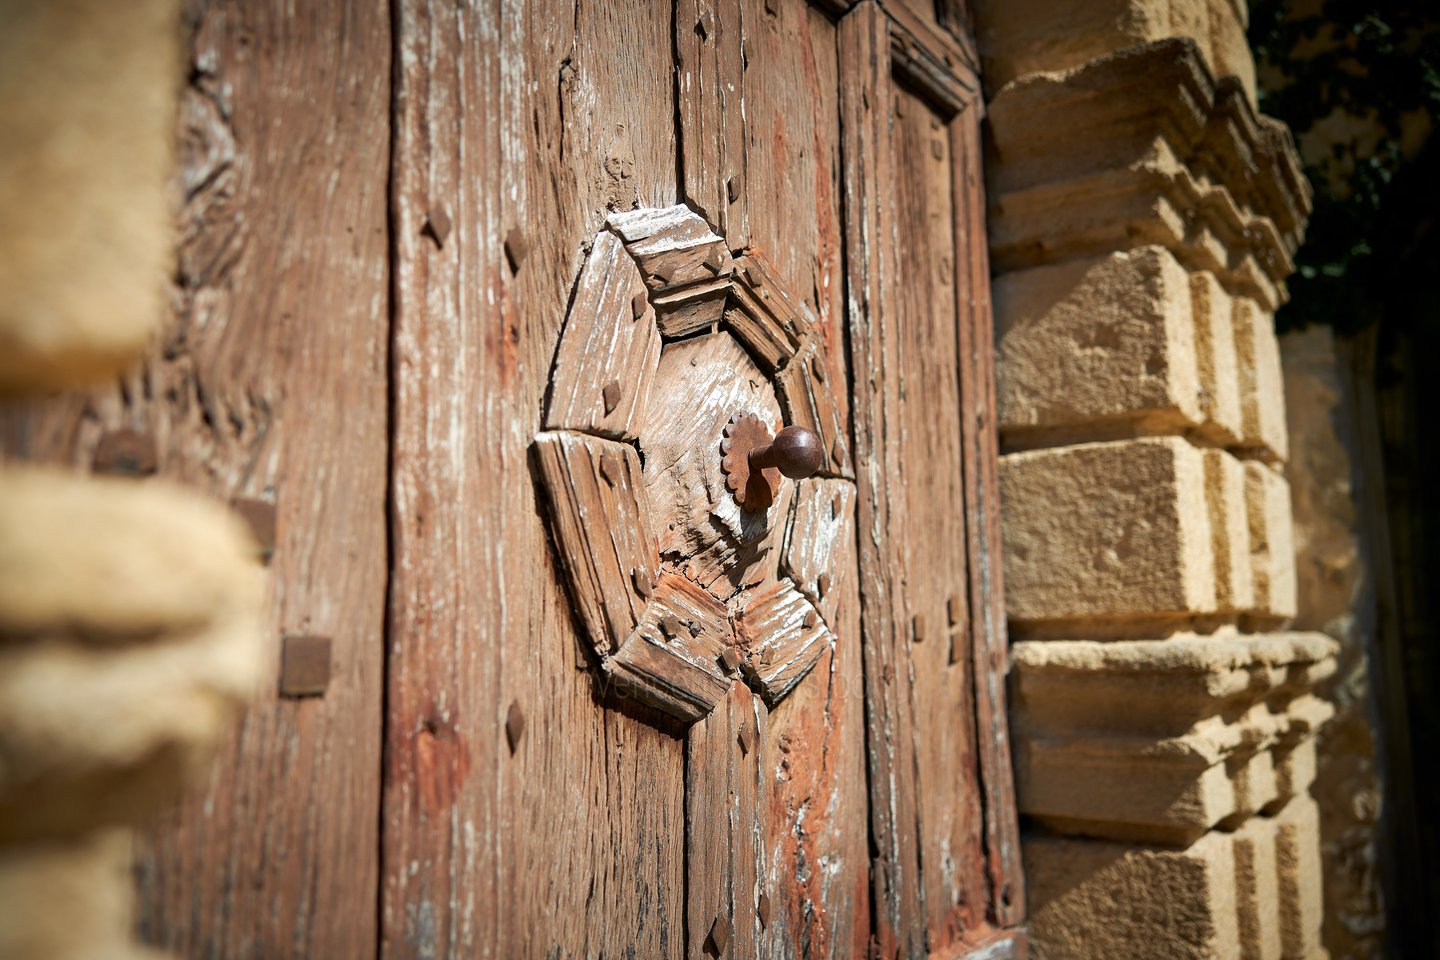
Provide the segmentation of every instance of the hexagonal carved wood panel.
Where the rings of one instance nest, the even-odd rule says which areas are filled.
[[[853,477],[834,384],[803,303],[789,294],[766,258],[753,248],[734,256],[701,218],[685,206],[613,214],[591,246],[557,347],[544,421],[533,445],[558,556],[579,620],[604,674],[627,692],[689,723],[701,719],[725,698],[733,679],[741,677],[772,706],[795,687],[833,641],[827,621],[835,613],[828,593],[849,571],[828,569],[837,544],[852,536]],[[753,413],[777,432],[783,423],[808,427],[818,435],[828,456],[817,477],[783,482],[775,502],[764,510],[744,510],[726,489],[720,447],[726,423],[741,413]]]

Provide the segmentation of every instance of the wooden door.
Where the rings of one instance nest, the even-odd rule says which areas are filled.
[[[154,445],[159,469],[275,519],[271,645],[277,677],[284,644],[329,641],[332,671],[322,695],[294,699],[269,683],[204,790],[154,830],[138,855],[143,935],[190,957],[825,957],[1020,956],[1023,902],[1004,706],[1006,655],[998,544],[991,347],[975,52],[960,7],[931,1],[675,0],[673,4],[488,0],[467,4],[328,0],[300,5],[192,0],[186,15],[193,53],[180,128],[181,253],[172,329],[145,366],[113,390],[36,405],[4,422],[6,454],[91,466],[116,432]],[[826,454],[817,477],[783,482],[763,520],[735,504],[718,465],[729,410],[814,427]]]

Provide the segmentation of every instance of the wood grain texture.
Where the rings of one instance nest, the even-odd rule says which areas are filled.
[[[684,743],[665,715],[607,694],[602,679],[585,670],[559,566],[551,558],[529,456],[566,305],[592,239],[613,211],[675,204],[674,106],[669,19],[653,17],[648,5],[575,2],[398,4],[391,222],[394,230],[393,483],[387,753],[384,796],[382,956],[669,956],[684,950]],[[450,209],[454,228],[441,249],[422,233],[426,211],[441,203]],[[517,704],[527,721],[513,754],[506,740],[506,718]]]
[[[819,474],[853,478],[844,419],[844,408],[837,398],[837,393],[844,393],[844,384],[837,381],[816,338],[810,337],[804,342],[789,363],[777,375],[780,399],[785,411],[787,425],[801,425],[816,433],[826,454],[826,459]]]
[[[750,242],[744,130],[745,67],[742,50],[741,0],[675,0],[674,9],[675,82],[683,194],[723,236],[729,249],[741,249]]]
[[[782,579],[746,592],[737,598],[734,618],[736,638],[743,652],[745,673],[767,704],[773,706],[801,681],[832,642],[832,637],[818,611],[789,579]]]
[[[810,329],[811,323],[799,303],[792,299],[785,283],[763,253],[752,248],[737,260],[735,280],[725,314],[726,327],[750,351],[768,376],[787,364]]]
[[[265,682],[206,784],[160,820],[139,844],[137,923],[144,939],[186,957],[366,956],[374,951],[383,605],[385,574],[385,384],[387,267],[385,225],[389,84],[389,11],[384,3],[314,4],[297,11],[270,4],[193,2],[185,7],[188,78],[178,119],[177,188],[180,246],[170,319],[153,353],[111,387],[6,409],[0,427],[5,457],[88,467],[104,433],[133,428],[154,445],[159,475],[231,499],[263,500],[277,505]],[[332,673],[324,697],[279,700],[280,636],[289,632],[332,637]]]
[[[763,513],[741,509],[727,490],[720,446],[725,425],[738,413],[754,413],[773,427],[781,418],[773,387],[741,345],[726,331],[666,344],[640,443],[646,457],[645,474],[662,559],[725,601],[746,585],[772,575],[777,563],[780,538],[792,485],[782,483],[779,499]]]
[[[930,948],[953,943],[985,922],[989,893],[984,865],[983,809],[976,752],[974,680],[968,658],[952,658],[947,630],[951,618],[964,622],[968,591],[965,493],[962,476],[963,419],[958,344],[957,251],[955,245],[950,139],[946,123],[928,102],[908,92],[898,92],[894,124],[896,237],[904,277],[896,301],[899,314],[883,375],[898,382],[898,394],[886,408],[887,444],[898,448],[898,471],[889,476],[890,495],[903,503],[890,532],[891,553],[900,559],[896,572],[906,578],[909,676],[915,703],[915,762],[920,821],[920,855]]]
[[[745,73],[745,134],[751,244],[761,251],[781,285],[809,319],[820,352],[830,369],[845,375],[841,194],[839,184],[840,169],[839,88],[844,81],[838,59],[836,28],[831,19],[812,5],[791,0],[744,0],[741,13],[748,63]],[[837,397],[844,436],[849,437],[848,396],[842,388]]]
[[[844,480],[803,480],[796,492],[797,511],[818,503],[827,517],[835,500],[814,488],[844,488],[850,492],[841,500],[842,515],[830,543],[829,574],[819,603],[835,640],[822,654],[807,679],[772,709],[763,763],[768,792],[767,886],[773,911],[761,956],[779,958],[868,955],[870,931],[870,863],[868,843],[864,727],[864,700],[853,486]]]
[[[766,889],[763,853],[767,808],[760,800],[764,789],[759,748],[766,738],[767,710],[742,682],[734,681],[718,707],[706,718],[692,725],[686,735],[686,852],[687,856],[686,957],[757,958],[764,930],[760,921],[760,896]]]
[[[734,643],[728,610],[706,590],[683,577],[663,572],[636,629],[615,655],[604,660],[605,674],[630,694],[688,723],[703,719],[726,695],[735,671],[724,664],[720,656]]]
[[[840,59],[852,72],[841,88],[841,118],[844,137],[849,336],[852,377],[852,403],[863,640],[875,948],[880,956],[922,957],[926,951],[926,914],[920,864],[919,805],[915,780],[915,705],[908,666],[909,620],[905,581],[891,540],[905,525],[903,488],[891,480],[900,474],[899,445],[886,441],[886,422],[900,413],[900,383],[893,358],[898,337],[900,268],[894,205],[896,170],[892,137],[894,86],[891,80],[889,24],[879,7],[870,3],[857,6],[840,22]]]
[[[771,712],[763,763],[768,790],[767,887],[771,911],[760,955],[770,958],[865,956],[870,926],[865,757],[858,588],[853,535],[834,555],[835,572],[825,619],[836,639],[804,679]],[[764,253],[780,283],[811,323],[810,336],[831,378],[848,463],[850,427],[846,353],[839,96],[850,65],[839,57],[836,26],[830,14],[796,0],[745,0],[740,9],[747,63],[744,74],[745,152],[750,243]],[[814,480],[793,484],[795,503],[803,503]],[[792,360],[783,381],[790,385],[800,372]],[[791,406],[786,422],[803,422]],[[853,497],[845,509],[853,516]]]
[[[547,499],[549,516],[559,558],[566,574],[575,611],[597,653],[606,654],[619,649],[638,624],[647,604],[640,591],[658,575],[658,557],[638,453],[631,445],[594,436],[566,431],[539,433],[534,442],[535,456]]]
[[[981,103],[978,97],[950,126],[954,180],[957,263],[962,268],[957,288],[959,296],[959,347],[961,374],[961,405],[969,420],[964,449],[972,662],[975,679],[976,724],[985,804],[986,865],[990,883],[992,923],[1014,928],[1025,918],[1024,885],[1006,703],[1006,682],[1009,666],[1004,597],[998,466],[999,445],[996,412],[995,356],[982,162]]]
[[[619,439],[635,439],[659,358],[661,341],[641,274],[619,238],[606,230],[598,234],[579,279],[557,353],[547,401],[546,427],[590,432]]]
[[[612,215],[609,219],[610,226],[625,242],[625,246],[635,260],[651,296],[660,331],[669,338],[684,337],[719,323],[731,288],[732,259],[723,239],[712,232],[708,224],[685,205],[661,209],[649,209]]]

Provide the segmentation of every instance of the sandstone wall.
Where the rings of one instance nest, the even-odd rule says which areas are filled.
[[[990,226],[997,336],[1006,586],[1013,650],[1012,713],[1034,956],[1045,958],[1315,958],[1324,956],[1317,809],[1309,791],[1316,769],[1316,735],[1333,710],[1313,692],[1335,669],[1334,642],[1322,634],[1295,630],[1296,577],[1283,377],[1274,324],[1311,199],[1287,130],[1254,111],[1253,66],[1244,43],[1245,9],[1225,0],[1119,0],[1097,4],[988,0],[975,14],[988,84]]]
[[[1376,592],[1363,541],[1355,480],[1358,473],[1354,398],[1348,388],[1348,358],[1338,347],[1329,327],[1282,335],[1281,346],[1292,453],[1286,472],[1292,488],[1297,556],[1297,626],[1322,631],[1340,643],[1336,673],[1323,686],[1322,695],[1335,705],[1336,715],[1317,740],[1317,775],[1313,791],[1319,806],[1325,902],[1324,943],[1337,960],[1383,957],[1385,945],[1385,923],[1380,856],[1382,791],[1375,736],[1378,724],[1369,662],[1377,627]]]
[[[112,960],[153,954],[132,943],[131,831],[200,775],[257,680],[263,582],[254,546],[242,522],[214,502],[157,481],[81,476],[0,463],[0,956],[10,960]],[[0,233],[0,394],[9,398],[97,381],[135,360],[166,314],[165,283],[173,252],[167,191],[178,79],[179,4],[174,0],[7,0],[0,3]],[[115,465],[137,469],[120,450]]]

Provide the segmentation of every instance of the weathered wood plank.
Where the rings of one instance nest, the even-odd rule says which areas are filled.
[[[187,58],[175,81],[185,83],[177,133],[178,258],[172,317],[151,356],[111,387],[6,409],[0,421],[4,457],[90,466],[108,437],[130,428],[154,451],[158,474],[230,499],[274,502],[277,512],[267,630],[272,639],[263,687],[205,786],[163,817],[137,849],[138,925],[144,939],[182,956],[255,957],[368,956],[374,952],[380,742],[385,536],[387,278],[385,192],[388,129],[390,24],[388,5],[364,0],[350,4],[278,5],[192,2],[186,5]],[[323,698],[279,699],[280,636],[289,631],[332,637],[332,674]]]
[[[569,430],[538,434],[533,445],[549,508],[548,514],[560,558],[565,570],[577,615],[584,624],[593,648],[602,655],[618,650],[636,627],[647,604],[643,593],[658,575],[658,554],[637,450],[627,444]]]
[[[957,332],[959,318],[950,135],[939,107],[906,90],[896,94],[894,199],[897,218],[896,240],[904,278],[897,295],[898,325],[883,373],[901,384],[897,403],[886,408],[887,443],[899,447],[899,469],[888,481],[904,500],[903,522],[891,527],[890,551],[903,555],[909,623],[909,666],[915,704],[915,765],[920,801],[920,855],[930,949],[952,943],[985,922],[988,890],[984,865],[984,815],[977,758],[973,679],[969,660],[951,657],[949,621],[964,622],[968,591],[965,494],[962,476],[963,414]]]
[[[635,439],[659,358],[661,342],[640,272],[617,236],[607,231],[599,233],[579,279],[558,350],[547,403],[546,427],[590,432],[627,440]]]
[[[955,231],[957,251],[962,408],[970,419],[965,432],[965,503],[973,662],[978,739],[985,804],[987,867],[992,901],[990,911],[994,923],[1008,927],[1024,922],[1024,887],[1005,694],[1009,666],[1003,586],[1003,564],[1000,523],[993,327],[982,162],[981,103],[978,97],[950,126],[950,144],[954,157]]]
[[[748,958],[758,956],[762,933],[760,898],[766,890],[763,854],[767,808],[760,800],[764,786],[760,761],[760,747],[766,740],[767,708],[737,679],[720,705],[706,718],[692,725],[686,735],[687,944],[685,957]]]
[[[882,0],[882,5],[892,20],[890,36],[894,70],[946,115],[957,112],[979,93],[979,60],[967,30],[956,29],[955,13],[942,11],[941,16],[949,29],[941,28],[936,21],[936,4],[930,0]],[[940,0],[948,5],[953,0]]]
[[[766,703],[773,706],[804,678],[824,651],[831,645],[832,637],[819,612],[789,580],[782,579],[743,593],[736,603],[735,628],[736,636],[743,653],[743,667],[746,675],[759,690]]]
[[[605,693],[604,678],[586,670],[559,565],[551,560],[529,453],[570,292],[592,239],[613,211],[675,204],[674,108],[670,24],[645,6],[545,0],[519,5],[490,0],[460,6],[408,0],[399,4],[391,221],[395,229],[392,566],[381,955],[388,956],[669,956],[684,949],[684,743],[665,715]],[[454,225],[442,248],[422,233],[426,210],[446,205]],[[506,721],[518,710],[525,723],[512,749]]]
[[[866,956],[870,932],[870,891],[860,610],[854,519],[854,487],[846,481],[811,479],[797,485],[791,545],[785,551],[790,571],[803,569],[820,598],[819,605],[835,638],[806,679],[772,710],[763,768],[770,791],[766,857],[771,916],[761,955],[772,958]],[[810,521],[803,544],[796,544],[794,534],[803,518]],[[839,517],[829,521],[837,493],[842,493]],[[822,516],[804,516],[815,508]],[[822,561],[829,573],[817,571]]]
[[[820,606],[836,640],[802,681],[772,710],[763,760],[769,810],[766,854],[770,915],[760,954],[770,958],[866,956],[870,931],[868,829],[858,589],[853,528],[853,485],[844,507],[852,527],[833,556],[830,589]],[[846,373],[844,278],[840,176],[840,88],[850,64],[839,60],[834,14],[849,4],[826,4],[829,13],[795,0],[744,0],[740,11],[747,65],[744,73],[746,166],[750,243],[765,253],[782,285],[811,322],[811,335],[833,391],[846,470],[824,470],[849,475],[850,402]],[[805,507],[821,480],[793,484],[795,505]],[[805,404],[787,399],[787,422],[814,427],[799,411]],[[780,378],[787,390],[802,379],[793,358]],[[813,587],[820,572],[810,572]]]
[[[721,233],[730,249],[741,249],[749,243],[749,201],[747,186],[744,128],[745,65],[742,59],[741,0],[677,0],[674,7],[674,30],[673,47],[676,57],[676,84],[683,193]]]
[[[606,659],[604,666],[607,676],[636,697],[688,723],[703,719],[727,694],[738,660],[726,661],[723,656],[734,644],[728,609],[704,589],[679,575],[663,572],[636,629],[615,655]]]
[[[914,772],[915,710],[908,655],[910,625],[903,555],[896,547],[907,522],[898,444],[887,441],[888,424],[900,425],[900,372],[893,361],[900,333],[899,272],[894,195],[897,175],[892,138],[896,89],[891,81],[889,23],[879,6],[869,2],[858,6],[840,22],[840,61],[851,70],[841,88],[841,116],[844,141],[849,332],[856,473],[872,849],[872,878],[876,950],[880,956],[923,956],[926,951],[926,914],[920,862],[919,805]]]
[[[800,307],[791,297],[782,278],[759,250],[752,248],[737,260],[735,281],[725,315],[726,326],[751,352],[767,374],[773,373],[791,359],[812,325]]]
[[[853,478],[842,405],[837,399],[837,393],[843,393],[843,382],[837,382],[816,339],[811,337],[801,346],[795,356],[777,376],[780,399],[787,415],[787,423],[806,427],[816,433],[828,456],[820,474]]]
[[[731,286],[732,259],[723,239],[712,232],[707,222],[683,205],[660,209],[647,209],[610,216],[609,223],[636,262],[651,296],[659,329],[667,338],[683,337],[712,326],[720,321]]]

